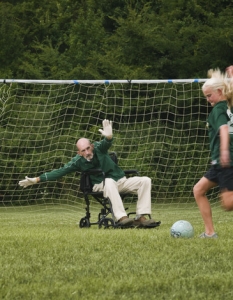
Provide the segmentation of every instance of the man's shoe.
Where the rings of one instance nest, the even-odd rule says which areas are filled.
[[[133,224],[134,220],[129,218],[126,216],[125,216],[120,219],[118,221],[117,225],[120,226],[129,226]]]
[[[148,220],[143,216],[142,215],[139,219],[135,220],[134,219],[133,225],[136,227],[143,227],[148,228],[155,227],[159,226],[161,222],[159,220],[158,222],[153,219],[148,219]]]
[[[213,235],[208,235],[204,232],[198,237],[201,238],[218,238],[217,234],[215,233],[211,234]]]

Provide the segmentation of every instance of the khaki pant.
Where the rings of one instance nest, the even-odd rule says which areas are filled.
[[[119,193],[124,193],[137,194],[138,198],[136,208],[136,215],[145,214],[151,214],[151,179],[148,177],[141,177],[135,176],[128,178],[124,177],[117,181],[112,180],[114,179],[106,178],[105,181],[105,185],[103,188],[103,182],[94,185],[93,190],[95,192],[99,191],[103,191],[104,197],[108,197],[111,202],[114,215],[117,220],[127,215],[124,208],[122,200]]]

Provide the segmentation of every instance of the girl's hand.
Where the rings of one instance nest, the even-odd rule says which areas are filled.
[[[222,167],[229,167],[230,165],[230,154],[229,150],[222,150],[220,154],[220,163]]]
[[[233,65],[230,66],[226,68],[226,72],[228,77],[233,77]]]

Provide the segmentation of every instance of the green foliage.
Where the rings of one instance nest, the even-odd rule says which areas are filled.
[[[1,68],[0,75],[1,78],[11,78],[17,69],[18,63],[19,63],[19,59],[23,54],[23,38],[22,29],[20,26],[19,20],[17,18],[14,6],[8,3],[2,3],[1,1],[0,6],[0,46],[1,44],[0,51],[0,64]]]
[[[233,57],[232,44],[233,28],[232,11],[233,3],[229,0],[221,0],[210,3],[202,0],[194,1],[163,1],[159,0],[149,2],[144,0],[136,1],[129,0],[125,1],[89,0],[76,2],[68,0],[35,1],[28,0],[24,1],[1,1],[0,6],[0,20],[1,38],[0,61],[1,65],[0,78],[63,79],[97,79],[101,78],[112,79],[151,79],[186,78],[205,77],[208,69],[212,67],[219,67],[224,69],[227,65],[232,64]]]

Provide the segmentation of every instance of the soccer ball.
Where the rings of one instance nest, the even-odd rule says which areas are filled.
[[[170,233],[172,237],[177,238],[183,237],[184,238],[190,238],[194,236],[194,229],[192,225],[187,221],[183,220],[178,220],[180,221],[175,222],[172,226],[170,230]]]

